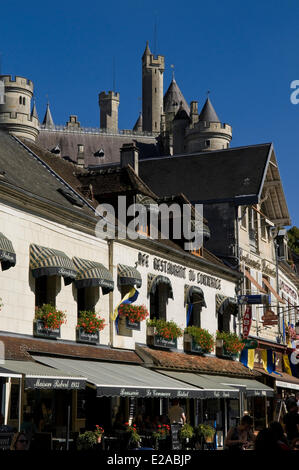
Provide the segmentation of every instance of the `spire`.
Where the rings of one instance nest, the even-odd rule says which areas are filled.
[[[32,119],[32,118],[36,118],[38,122],[39,120],[36,107],[35,100],[34,103],[31,114],[31,121]]]
[[[220,122],[219,118],[209,98],[210,97],[208,97],[200,113],[198,121],[215,122]]]
[[[143,56],[147,55],[151,55],[151,52],[149,46],[149,42],[147,39],[146,44],[146,46]]]
[[[166,113],[173,112],[177,112],[181,105],[186,112],[188,115],[190,112],[189,107],[185,99],[174,78],[173,78],[169,87],[164,96],[164,112]]]
[[[43,126],[44,124],[46,128],[50,128],[54,127],[54,123],[52,117],[50,109],[49,102],[47,103],[47,107],[45,115],[43,122]]]
[[[142,131],[142,113],[140,113],[138,118],[133,128],[133,131]]]

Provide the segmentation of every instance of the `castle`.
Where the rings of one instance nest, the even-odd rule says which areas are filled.
[[[42,123],[39,122],[35,103],[32,107],[33,83],[25,78],[17,76],[14,80],[10,75],[1,75],[0,80],[4,83],[5,93],[5,101],[0,103],[0,127],[17,136],[32,140],[52,152],[86,167],[113,163],[119,161],[119,150],[122,145],[134,142],[139,150],[140,158],[157,156],[220,150],[228,148],[232,137],[231,125],[221,122],[209,98],[205,102],[200,113],[198,111],[198,101],[193,101],[188,105],[174,77],[164,95],[164,83],[165,56],[152,54],[148,42],[142,57],[142,111],[132,130],[118,130],[118,110],[120,102],[120,94],[115,91],[99,92],[100,120],[100,128],[86,128],[81,126],[77,116],[71,115],[68,122],[62,126],[55,125],[51,114],[49,102]]]

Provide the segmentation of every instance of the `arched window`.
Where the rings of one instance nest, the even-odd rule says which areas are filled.
[[[19,100],[19,104],[22,104],[22,97],[20,95]]]
[[[149,284],[150,306],[150,319],[154,319],[154,318],[166,320],[167,318],[167,307],[168,299],[171,298],[173,299],[173,292],[170,280],[167,277],[158,275],[158,276],[153,275],[149,275]]]
[[[24,96],[23,99],[23,105],[25,105],[26,100]]]

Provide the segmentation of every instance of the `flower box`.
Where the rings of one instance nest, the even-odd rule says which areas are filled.
[[[76,338],[77,342],[81,343],[92,344],[98,344],[99,342],[99,331],[92,332],[92,333],[85,331],[85,329],[81,327],[76,329]]]
[[[196,342],[192,336],[192,335],[185,333],[184,336],[184,351],[186,352],[190,352],[198,354],[204,354],[204,352],[200,345]]]
[[[172,349],[173,348],[177,349],[177,339],[167,339],[156,333],[156,328],[154,327],[147,326],[147,344],[150,346],[162,348]]]
[[[222,333],[217,332],[216,341],[216,354],[218,357],[222,357],[227,359],[236,360],[239,358],[239,355],[242,350],[245,344],[238,338],[236,334],[232,333],[226,333],[222,332]]]
[[[33,330],[34,336],[39,337],[50,339],[55,339],[60,338],[60,327],[58,328],[52,328],[46,327],[44,321],[39,319],[34,320]]]
[[[127,317],[125,317],[125,321],[126,327],[127,328],[131,330],[135,330],[140,331],[140,321],[129,321],[131,320]]]

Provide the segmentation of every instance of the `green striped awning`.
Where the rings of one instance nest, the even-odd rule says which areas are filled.
[[[140,288],[142,284],[142,280],[140,272],[134,267],[121,264],[117,264],[118,272],[118,281],[119,285],[132,285],[132,286],[136,285],[137,288]]]
[[[185,285],[185,305],[188,304],[193,304],[194,302],[193,294],[197,295],[199,297],[199,301],[195,300],[196,303],[200,303],[202,307],[207,307],[204,296],[204,292],[203,291],[199,286]]]
[[[102,264],[97,262],[79,258],[74,257],[73,260],[74,264],[78,271],[77,276],[75,280],[75,287],[80,288],[95,286],[101,286],[103,294],[106,294],[114,290],[114,284],[112,275],[108,269]]]
[[[226,312],[230,313],[232,315],[236,316],[238,312],[238,307],[237,300],[231,297],[225,296],[221,294],[216,294],[216,309],[217,313],[222,314]]]
[[[76,278],[77,274],[77,269],[72,261],[64,252],[57,250],[45,247],[39,245],[31,244],[30,247],[30,268],[32,271],[33,277],[37,278],[43,276],[51,276],[55,275],[64,277],[65,286],[69,284]]]
[[[169,278],[165,276],[161,275],[148,274],[148,296],[151,294],[155,294],[158,285],[163,284],[168,286],[168,295],[167,293],[168,298],[174,299],[173,295],[173,291],[171,282]]]
[[[16,254],[13,247],[12,242],[6,237],[5,237],[3,233],[0,233],[0,260],[2,268],[3,271],[8,269],[16,264]]]

